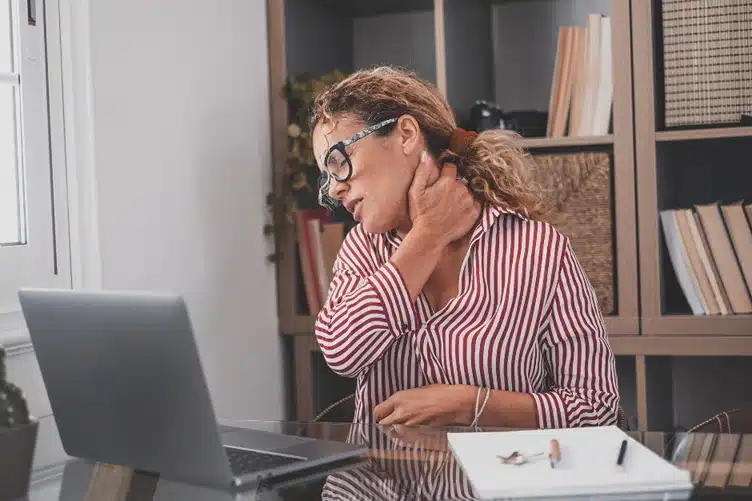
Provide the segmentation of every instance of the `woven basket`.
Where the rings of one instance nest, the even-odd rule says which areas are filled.
[[[576,256],[594,287],[602,314],[607,315],[616,313],[615,296],[613,236],[612,197],[610,158],[607,153],[592,152],[534,155],[532,167],[536,178],[544,187],[549,204],[555,209],[555,225],[560,232],[569,238]]]

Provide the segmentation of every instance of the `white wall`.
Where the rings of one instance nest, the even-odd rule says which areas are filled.
[[[166,289],[184,294],[188,303],[218,414],[223,417],[281,419],[283,402],[281,352],[277,332],[275,270],[265,259],[272,246],[261,233],[266,214],[265,197],[271,186],[269,99],[265,2],[242,0],[113,0],[91,3],[91,51],[94,100],[94,160],[98,185],[99,225],[103,288]]]
[[[101,279],[103,288],[167,290],[183,293],[188,304],[217,414],[222,418],[283,419],[282,355],[277,330],[275,268],[264,259],[273,246],[261,232],[266,216],[265,197],[271,186],[269,99],[265,2],[241,0],[165,0],[158,2],[143,0],[61,0],[61,11],[72,35],[72,81],[75,115],[76,163],[68,174],[81,180],[95,179],[96,197],[89,197],[86,186],[73,186],[72,200],[84,198],[74,235],[84,241],[98,219],[98,237],[95,242],[72,242],[94,273],[81,275]],[[26,391],[33,414],[43,420],[35,467],[46,467],[64,458],[34,355],[27,346],[9,353],[8,376]],[[88,70],[91,74],[92,101],[89,108],[83,92]],[[91,173],[84,172],[89,152],[93,151]],[[91,251],[98,248],[101,262],[91,263]],[[87,56],[86,39],[90,40],[90,66],[81,63]],[[87,212],[87,202],[93,202],[92,213]],[[94,147],[86,142],[91,132]]]

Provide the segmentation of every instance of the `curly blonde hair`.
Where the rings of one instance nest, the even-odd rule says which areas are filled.
[[[452,109],[436,87],[405,70],[387,65],[355,72],[343,80],[324,89],[316,97],[312,106],[309,130],[313,131],[316,125],[346,116],[355,117],[369,126],[389,118],[410,115],[419,123],[430,153],[437,159],[451,161],[457,165],[458,174],[468,180],[468,187],[480,202],[516,212],[531,219],[546,219],[550,212],[543,198],[543,191],[535,181],[528,161],[530,156],[520,147],[518,134],[503,130],[491,130],[482,132],[460,153],[449,150],[450,140],[457,127]],[[328,180],[320,186],[320,200],[327,200]],[[392,126],[377,130],[375,134],[383,136],[394,130]]]

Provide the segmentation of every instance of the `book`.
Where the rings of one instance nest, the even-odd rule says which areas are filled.
[[[731,241],[738,260],[747,286],[748,292],[752,292],[752,229],[747,219],[742,201],[739,201],[721,206],[724,220],[726,224]]]
[[[662,499],[689,499],[693,489],[690,472],[666,460],[615,426],[581,428],[480,432],[448,433],[448,443],[457,461],[470,481],[475,495],[482,499],[510,498],[521,499],[618,494],[658,495]],[[525,454],[543,453],[542,458],[520,465],[506,464],[498,457],[509,455],[515,451]],[[559,442],[560,461],[552,468],[548,456],[552,438]],[[625,439],[627,446],[622,465],[618,467],[617,462],[621,444]]]
[[[746,286],[740,265],[737,259],[732,242],[725,225],[721,209],[718,203],[695,205],[695,209],[698,214],[703,229],[707,237],[711,253],[720,274],[720,278],[727,293],[733,313],[746,314],[752,313],[752,299]]]
[[[722,285],[717,267],[712,259],[707,238],[703,230],[697,214],[690,209],[684,209],[687,216],[694,243],[704,267],[711,286],[712,292],[721,315],[726,315],[730,313],[731,307],[725,290]]]
[[[692,311],[693,315],[704,315],[705,313],[700,297],[699,286],[695,281],[690,269],[689,259],[677,226],[677,210],[664,210],[660,212],[660,217],[669,258],[675,272],[678,282],[687,301]]]
[[[697,287],[700,301],[706,314],[715,314],[720,313],[720,307],[716,300],[711,287],[711,283],[700,255],[699,249],[696,245],[690,225],[690,218],[693,223],[694,219],[691,210],[683,209],[674,211],[676,222],[676,226],[679,234],[688,260],[689,270]]]

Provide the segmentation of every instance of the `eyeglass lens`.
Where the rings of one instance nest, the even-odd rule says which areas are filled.
[[[334,148],[328,156],[326,166],[328,173],[338,180],[345,180],[349,175],[349,162],[341,150]]]

